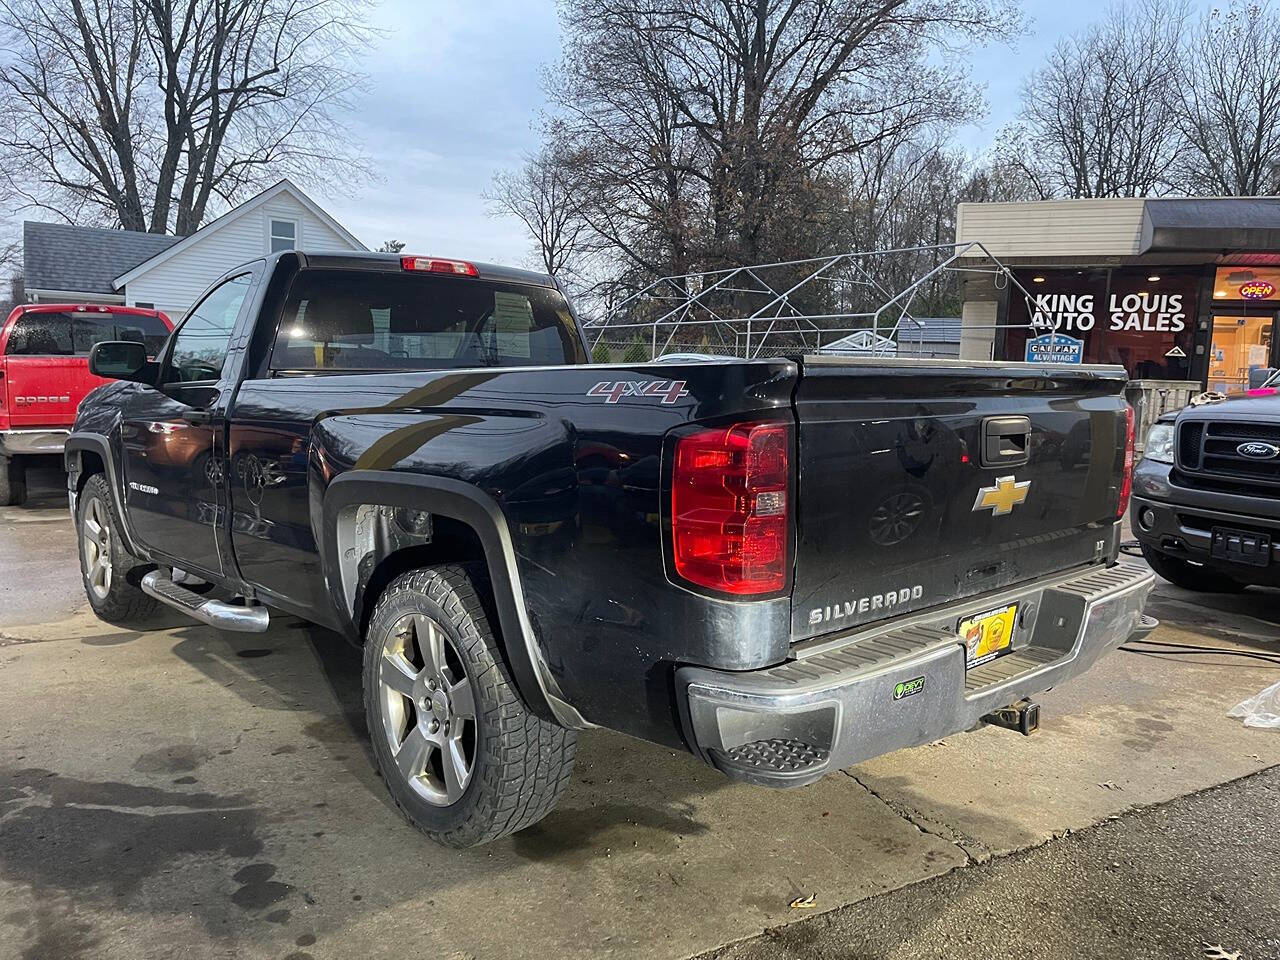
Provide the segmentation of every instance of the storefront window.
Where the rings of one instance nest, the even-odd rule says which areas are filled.
[[[1194,319],[1201,279],[1198,272],[1161,271],[1143,268],[1122,270],[1020,272],[1017,277],[1029,295],[1013,287],[1007,323],[1016,328],[1005,331],[1005,358],[1037,362],[1112,363],[1123,365],[1133,379],[1188,380],[1193,347]],[[1036,330],[1015,327],[1036,323]]]
[[[1208,370],[1208,390],[1224,393],[1242,392],[1250,387],[1250,374],[1271,367],[1273,332],[1277,313],[1280,309],[1280,267],[1232,266],[1216,270],[1213,295],[1214,311]]]
[[[1220,268],[1216,270],[1213,297],[1215,301],[1228,300],[1241,300],[1253,303],[1278,302],[1280,306],[1280,267],[1256,267],[1234,266]]]

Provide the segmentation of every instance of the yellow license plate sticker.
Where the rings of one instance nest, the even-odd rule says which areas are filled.
[[[958,632],[966,647],[967,666],[972,667],[1008,652],[1012,643],[1018,604],[1013,604],[960,621]]]

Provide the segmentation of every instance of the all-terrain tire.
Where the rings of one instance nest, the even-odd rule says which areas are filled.
[[[409,571],[393,580],[379,596],[366,631],[363,666],[366,713],[376,762],[393,800],[409,822],[435,841],[448,846],[467,847],[498,839],[537,823],[555,807],[569,781],[577,744],[576,732],[540,718],[526,707],[513,682],[476,586],[484,579],[481,568],[445,565]],[[440,630],[449,649],[445,682],[437,681],[436,690],[457,682],[460,669],[469,685],[474,719],[470,775],[460,796],[450,802],[446,796],[428,800],[432,773],[406,776],[395,760],[420,722],[431,723],[450,714],[444,705],[436,715],[425,699],[413,708],[414,696],[389,689],[382,678],[389,659],[401,664],[411,632],[416,650],[420,629],[428,622]],[[445,763],[445,748],[430,746],[432,762]],[[428,693],[421,685],[430,668],[423,666],[414,692]],[[400,710],[414,709],[399,723]]]
[[[1144,558],[1155,573],[1164,579],[1184,589],[1200,592],[1215,593],[1237,593],[1243,591],[1247,585],[1232,579],[1214,570],[1163,554],[1141,542],[1140,547]]]
[[[0,456],[0,505],[20,505],[25,502],[27,494],[25,464],[21,458]]]
[[[154,567],[141,562],[126,550],[120,524],[105,477],[97,473],[88,479],[77,500],[76,529],[82,577],[87,598],[96,616],[109,623],[124,626],[138,625],[152,616],[158,608],[158,602],[143,592],[138,584],[142,575]],[[94,562],[99,556],[107,557],[110,573],[104,578]],[[94,528],[105,529],[106,537],[100,536]]]

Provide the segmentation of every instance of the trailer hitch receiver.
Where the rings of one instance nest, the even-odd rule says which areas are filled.
[[[1040,711],[1039,705],[1025,699],[1016,703],[989,713],[982,718],[984,722],[1016,731],[1029,737],[1039,729]]]

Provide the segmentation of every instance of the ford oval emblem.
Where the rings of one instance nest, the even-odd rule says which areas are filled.
[[[1238,445],[1237,452],[1244,457],[1257,460],[1275,459],[1280,456],[1280,446],[1265,442],[1251,441]]]

